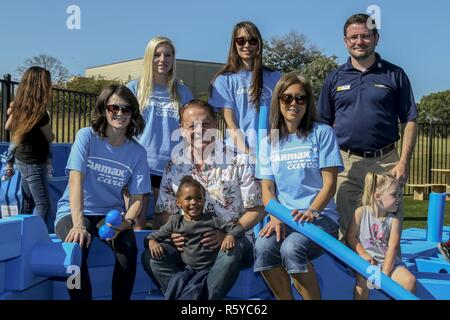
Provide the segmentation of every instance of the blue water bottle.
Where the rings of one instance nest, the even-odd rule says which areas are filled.
[[[111,227],[113,227],[118,227],[120,226],[122,222],[122,218],[121,213],[117,210],[111,210],[106,214],[105,223],[99,229],[99,235],[101,239],[106,240],[104,239],[109,239],[114,237],[116,233],[117,232]],[[109,225],[113,226],[110,227]]]

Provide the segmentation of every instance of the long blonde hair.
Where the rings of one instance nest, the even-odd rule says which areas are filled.
[[[391,173],[387,172],[382,173],[368,172],[365,178],[365,182],[364,191],[362,199],[362,204],[365,206],[372,206],[374,203],[374,196],[376,192],[380,192],[381,190],[385,190],[394,183],[398,183],[395,177]]]
[[[41,67],[33,66],[28,69],[24,74],[19,85],[14,101],[14,105],[12,109],[12,141],[17,145],[21,144],[25,136],[40,120],[47,110],[47,107],[51,101],[52,97],[52,89],[51,76],[49,71]]]
[[[167,86],[169,92],[169,96],[175,103],[179,110],[181,106],[180,99],[177,90],[177,82],[175,78],[176,70],[175,48],[171,40],[165,37],[157,36],[150,40],[146,48],[143,63],[144,65],[143,72],[138,84],[137,99],[138,99],[140,112],[142,113],[153,91],[154,84],[153,75],[153,60],[155,51],[158,45],[163,44],[169,45],[172,51],[173,57],[173,64],[171,69],[169,72]]]

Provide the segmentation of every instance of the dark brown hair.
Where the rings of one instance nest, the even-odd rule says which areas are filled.
[[[126,101],[131,107],[131,120],[126,132],[126,136],[129,140],[142,133],[145,125],[145,122],[139,111],[139,104],[135,96],[127,87],[123,85],[112,84],[103,88],[96,102],[94,117],[91,124],[95,132],[103,138],[107,136],[106,131],[108,124],[106,116],[106,106],[110,98],[115,94]]]
[[[204,198],[205,196],[205,190],[203,186],[196,180],[191,176],[184,176],[181,180],[180,184],[176,193],[176,197],[179,198],[181,194],[183,188],[186,187],[190,186],[192,187],[196,187],[200,189],[203,195]]]
[[[227,61],[225,66],[217,72],[212,81],[209,92],[211,96],[212,89],[212,85],[217,77],[226,73],[237,73],[242,69],[243,65],[241,58],[240,58],[236,48],[235,39],[240,30],[243,29],[248,32],[249,35],[258,39],[259,45],[258,52],[254,60],[252,71],[252,80],[250,92],[250,100],[259,112],[259,97],[263,87],[263,68],[270,70],[269,68],[263,65],[263,40],[260,32],[255,24],[249,21],[243,21],[236,24],[233,29],[231,39]]]
[[[51,75],[45,68],[34,66],[26,70],[21,80],[15,97],[11,115],[13,117],[11,126],[12,130],[12,140],[14,143],[19,144],[23,141],[24,137],[42,118],[47,110],[47,106],[51,102],[52,96],[52,90]]]
[[[279,129],[279,138],[282,142],[289,134],[284,118],[280,110],[280,97],[291,85],[300,84],[306,92],[307,96],[306,112],[299,124],[297,134],[300,137],[307,137],[312,130],[313,123],[316,119],[315,104],[311,83],[298,72],[290,72],[282,77],[277,83],[273,92],[270,111],[270,126],[271,132],[276,133],[275,129]]]
[[[348,27],[352,24],[365,24],[367,25],[370,18],[370,22],[373,26],[370,28],[375,36],[379,34],[378,33],[377,27],[373,18],[366,14],[362,13],[358,13],[353,15],[348,18],[344,25],[344,36],[348,35],[347,34],[346,32]]]
[[[196,107],[201,108],[207,111],[211,117],[211,118],[215,120],[216,118],[216,114],[213,107],[208,103],[202,100],[198,99],[192,99],[186,103],[180,108],[179,113],[180,124],[182,121],[182,116],[185,111],[186,110],[192,107]]]

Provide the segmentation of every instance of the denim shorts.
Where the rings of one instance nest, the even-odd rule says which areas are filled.
[[[272,233],[270,237],[257,237],[255,245],[255,256],[254,271],[257,272],[269,270],[275,267],[282,265],[289,274],[303,273],[308,272],[307,265],[308,261],[315,259],[324,253],[323,248],[302,234],[294,230],[286,225],[286,238],[277,243],[275,233]],[[315,219],[312,223],[337,239],[339,227],[333,220],[326,216],[322,215]]]

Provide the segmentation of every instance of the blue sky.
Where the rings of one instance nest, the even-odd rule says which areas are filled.
[[[385,59],[404,68],[411,80],[416,100],[429,93],[450,89],[450,1],[446,0],[413,1],[399,0],[341,0],[337,1],[329,0],[271,0],[248,1],[242,0],[171,0],[167,1],[143,0],[114,1],[98,0],[55,0],[27,1],[23,0],[7,1],[3,0],[0,6],[0,74],[10,73],[14,74],[16,69],[25,59],[41,53],[45,53],[59,58],[72,74],[83,74],[86,67],[105,64],[142,57],[148,41],[155,35],[165,35],[173,40],[177,48],[177,58],[219,62],[225,62],[233,25],[242,20],[250,20],[257,24],[265,38],[284,35],[292,30],[302,33],[328,55],[337,55],[339,64],[345,62],[348,56],[342,40],[342,26],[348,16],[357,12],[366,12],[369,5],[377,5],[381,11],[381,38],[377,50]],[[66,11],[69,5],[78,5],[81,10],[81,30],[70,30],[65,26],[69,15]]]

